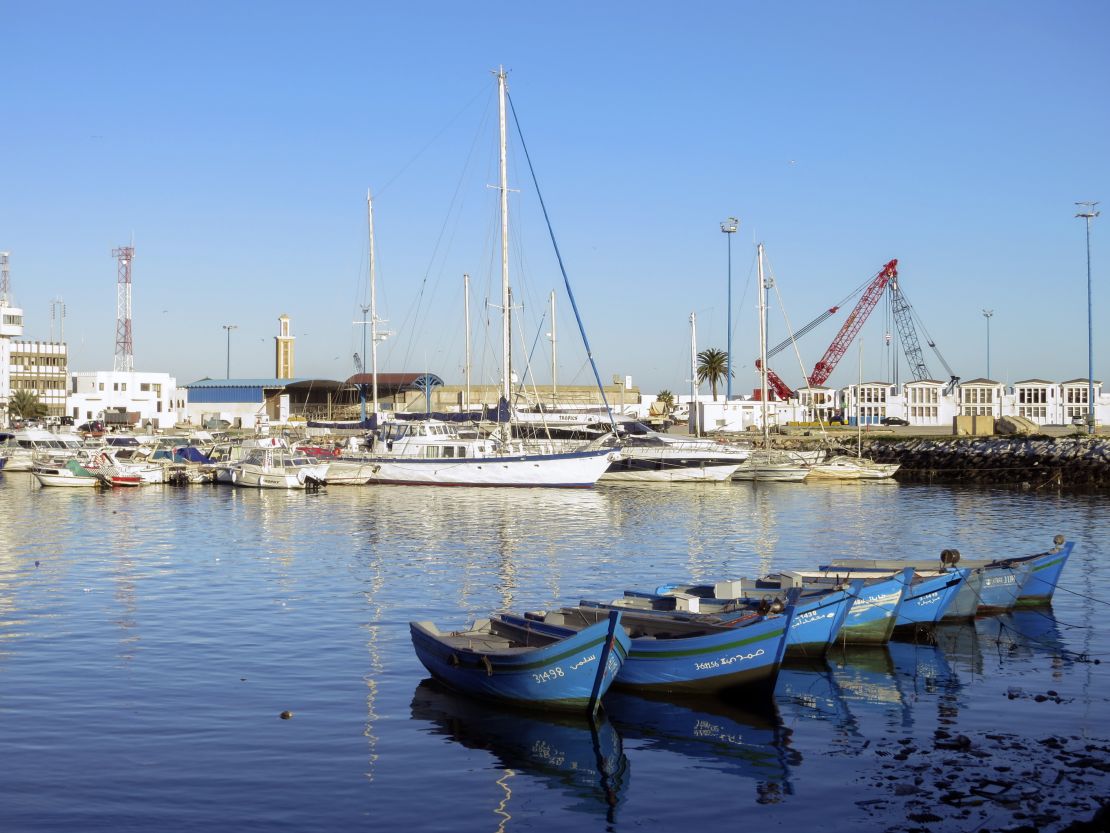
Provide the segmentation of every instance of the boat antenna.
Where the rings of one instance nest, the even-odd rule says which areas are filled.
[[[506,93],[513,119],[529,169],[557,260],[585,349],[611,425],[616,434],[617,424],[613,416],[589,342],[554,233],[544,199],[540,190],[535,172],[511,97]]]

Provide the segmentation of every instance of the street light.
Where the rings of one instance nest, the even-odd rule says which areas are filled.
[[[1093,338],[1090,239],[1090,228],[1092,219],[1099,216],[1100,212],[1093,208],[1098,205],[1098,201],[1075,202],[1080,209],[1075,216],[1085,219],[1086,227],[1087,275],[1088,327],[1088,410],[1087,421],[1089,434],[1095,434],[1095,425],[1093,379]]]
[[[227,331],[227,355],[226,378],[230,380],[230,339],[231,331],[237,328],[239,325],[230,324],[226,324],[221,327]]]
[[[734,217],[730,217],[720,223],[721,232],[725,234],[728,241],[728,293],[727,334],[726,389],[726,401],[730,401],[732,397],[732,325],[731,321],[732,311],[731,272],[731,236],[738,230],[739,220]]]
[[[985,317],[987,326],[986,332],[987,338],[987,363],[986,378],[991,380],[990,361],[990,320],[994,313],[994,310],[983,309],[981,314]]]

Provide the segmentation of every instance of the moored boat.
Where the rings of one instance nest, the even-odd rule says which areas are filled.
[[[431,622],[410,622],[410,633],[417,656],[428,671],[441,682],[462,693],[527,707],[594,712],[603,696],[621,669],[629,650],[630,638],[620,626],[621,612],[615,611],[592,626],[577,630],[543,625],[507,615],[494,615],[460,630],[443,632]]]
[[[235,485],[245,487],[289,489],[305,489],[309,487],[317,487],[325,483],[327,464],[317,462],[308,456],[296,454],[284,449],[268,448],[254,448],[237,463],[231,466],[231,482]]]
[[[371,484],[457,486],[592,487],[613,461],[621,456],[616,449],[594,442],[582,450],[562,452],[535,446],[527,447],[519,441],[504,443],[492,437],[463,437],[456,424],[436,419],[385,421],[376,431],[370,451],[365,455],[340,458],[346,462],[363,464],[369,467]]]
[[[895,623],[895,628],[903,628],[933,625],[945,618],[949,609],[953,605],[964,586],[970,570],[954,568],[943,570],[913,570]],[[852,569],[841,566],[828,565],[820,567],[818,575],[832,578],[837,582],[861,579],[865,581],[877,581],[896,577],[899,571],[891,570]],[[815,575],[810,572],[802,575]]]
[[[739,618],[754,615],[776,603],[783,604],[781,599],[771,599],[752,580],[740,579],[700,585],[661,584],[653,593],[631,590],[613,602],[614,606],[666,611],[687,611],[716,619],[727,624]],[[803,589],[798,592],[794,614],[787,633],[786,657],[821,656],[834,643],[853,603],[864,584],[863,580],[856,580],[839,587]]]
[[[883,644],[889,640],[897,623],[908,585],[912,581],[913,569],[906,569],[889,577],[865,582],[851,606],[836,638],[837,644]],[[758,585],[768,592],[785,592],[793,588],[811,589],[840,586],[841,582],[834,577],[825,577],[817,573],[806,573],[802,571],[783,571],[761,578]]]
[[[97,476],[74,459],[69,459],[62,461],[35,461],[30,470],[34,478],[44,487],[95,487],[101,482]]]
[[[908,566],[916,570],[950,569],[952,565],[959,564],[970,571],[964,587],[950,609],[946,619],[1003,612],[1018,606],[1045,604],[1050,602],[1060,575],[1075,545],[1062,535],[1055,535],[1052,550],[1016,557],[964,559],[956,549],[945,549],[939,561],[922,559],[841,559],[830,562],[829,568],[900,569]]]
[[[771,693],[785,650],[786,636],[795,608],[789,604],[781,615],[758,616],[731,626],[710,623],[695,617],[672,616],[632,611],[621,611],[621,622],[632,638],[628,656],[617,676],[615,687],[650,693],[682,694],[733,693],[743,691],[745,695],[754,696]],[[526,614],[520,621],[545,626],[588,628],[604,620],[615,610],[583,601],[579,606]]]

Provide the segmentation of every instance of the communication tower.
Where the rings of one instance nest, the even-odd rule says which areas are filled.
[[[54,333],[55,321],[58,325],[58,342],[65,342],[64,331],[64,324],[66,316],[66,307],[63,299],[59,296],[51,300],[51,310],[50,341],[54,342]]]
[[[9,252],[5,251],[0,252],[0,307],[5,307],[10,305],[11,301],[10,275],[9,268]]]
[[[113,249],[112,255],[117,258],[118,265],[117,286],[117,316],[114,371],[132,372],[134,368],[132,329],[132,264],[134,253],[134,246],[126,246]]]

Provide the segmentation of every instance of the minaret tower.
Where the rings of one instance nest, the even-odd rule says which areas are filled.
[[[276,379],[292,379],[294,374],[294,338],[291,334],[291,320],[288,315],[282,314],[279,318],[279,334],[275,337]]]

